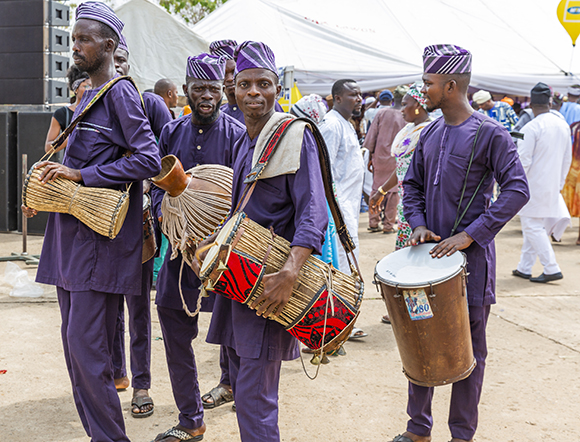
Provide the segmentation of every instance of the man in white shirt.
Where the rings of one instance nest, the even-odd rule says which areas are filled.
[[[360,116],[363,101],[361,90],[354,80],[342,79],[335,82],[332,88],[333,104],[333,109],[327,113],[319,127],[328,149],[336,195],[348,230],[356,246],[354,253],[358,260],[359,252],[358,228],[364,176],[364,164],[361,150],[355,130],[349,120],[354,116]],[[339,270],[347,274],[351,272],[344,249],[339,246]],[[358,330],[352,337],[363,337],[367,335]]]
[[[550,112],[551,89],[545,83],[539,83],[531,90],[531,107],[535,116],[522,130],[525,138],[518,143],[518,153],[527,177],[530,189],[530,200],[519,212],[524,240],[519,264],[513,275],[541,283],[562,279],[563,275],[558,265],[547,233],[558,220],[559,206],[561,197],[560,192],[563,187],[572,159],[571,135],[570,128],[563,117]],[[533,278],[530,273],[538,256],[544,269],[540,276]]]

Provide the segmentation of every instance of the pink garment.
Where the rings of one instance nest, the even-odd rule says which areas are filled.
[[[367,148],[372,155],[372,162],[374,170],[373,176],[372,196],[378,189],[394,172],[396,168],[396,159],[391,154],[391,147],[396,135],[406,124],[402,116],[401,111],[391,108],[381,108],[375,116],[364,141],[363,147]],[[396,202],[393,209],[392,203],[387,209],[383,216],[386,222],[383,223],[383,229],[388,230],[392,228],[396,215]],[[370,227],[375,227],[378,223],[378,215],[372,216],[369,211],[369,223]],[[391,189],[383,189],[391,194],[397,194],[397,185]],[[390,199],[398,201],[398,197]]]

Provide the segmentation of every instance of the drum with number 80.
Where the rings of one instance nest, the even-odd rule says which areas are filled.
[[[375,278],[380,286],[381,293],[386,303],[403,366],[404,373],[410,381],[417,385],[430,387],[457,382],[468,377],[475,367],[471,337],[466,288],[466,257],[461,251],[441,258],[433,258],[429,253],[435,244],[422,244],[417,246],[403,248],[387,256],[377,263],[375,270]]]

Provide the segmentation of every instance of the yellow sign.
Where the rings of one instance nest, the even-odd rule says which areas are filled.
[[[578,37],[580,34],[580,0],[562,0],[559,4],[557,10],[558,19],[571,38],[574,47]]]
[[[302,95],[298,88],[296,84],[294,84],[290,91],[290,96],[287,98],[283,96],[279,98],[278,102],[281,106],[283,108],[284,112],[288,112],[292,106],[294,104],[302,98]]]

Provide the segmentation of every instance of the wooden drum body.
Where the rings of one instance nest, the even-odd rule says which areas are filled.
[[[331,352],[339,348],[348,338],[356,320],[363,295],[363,284],[359,279],[342,273],[311,255],[304,265],[294,286],[292,296],[278,317],[273,315],[268,318],[282,324],[286,330],[311,349]],[[243,213],[237,213],[223,227],[217,237],[213,247],[208,251],[200,272],[200,278],[205,289],[242,303],[248,306],[263,293],[262,279],[264,275],[280,271],[290,252],[290,243],[282,237],[273,235],[269,230],[252,221]]]
[[[382,296],[385,300],[403,366],[403,372],[412,383],[422,386],[430,387],[457,382],[468,377],[476,365],[472,346],[466,288],[466,258],[462,252],[457,252],[448,257],[432,258],[429,252],[435,244],[423,244],[399,250],[385,257],[375,267],[375,279],[379,281]]]
[[[157,251],[157,245],[155,235],[153,219],[152,214],[151,199],[148,194],[144,193],[143,196],[143,238],[142,259],[142,263],[145,263],[154,257]]]

